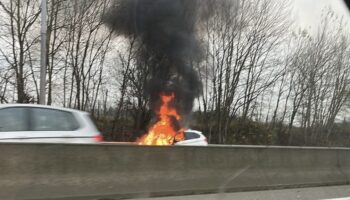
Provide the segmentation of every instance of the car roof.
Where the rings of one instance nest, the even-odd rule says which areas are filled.
[[[186,129],[185,132],[190,132],[198,134],[203,135],[201,131],[190,129]]]
[[[54,106],[41,105],[35,104],[0,104],[0,109],[3,108],[20,107],[25,107],[38,108],[53,109],[58,110],[71,112],[83,114],[88,114],[88,112],[86,112],[78,110],[67,108],[58,107]]]

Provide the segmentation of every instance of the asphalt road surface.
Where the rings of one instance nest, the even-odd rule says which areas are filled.
[[[291,189],[275,190],[265,191],[243,192],[232,193],[214,194],[200,195],[180,196],[170,197],[148,198],[137,199],[140,200],[350,200],[350,185],[346,186],[337,186],[321,187],[305,188]]]

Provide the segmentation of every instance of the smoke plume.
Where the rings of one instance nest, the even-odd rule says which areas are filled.
[[[151,73],[147,83],[144,89],[145,93],[150,99],[150,103],[151,109],[156,110],[159,105],[159,94],[163,92],[168,93],[172,92],[176,94],[176,98],[173,106],[185,117],[191,113],[193,105],[194,99],[200,95],[202,86],[196,72],[191,63],[200,61],[202,56],[200,44],[196,36],[196,27],[200,22],[204,15],[200,13],[200,1],[196,0],[115,0],[110,9],[104,17],[104,21],[115,33],[126,36],[128,38],[137,38],[137,43],[139,51],[138,61],[141,63],[147,63]]]

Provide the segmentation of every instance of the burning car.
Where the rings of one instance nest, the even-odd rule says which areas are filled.
[[[157,117],[155,123],[152,124],[148,131],[145,135],[138,139],[136,143],[140,145],[178,145],[208,145],[206,137],[199,131],[184,128],[181,123],[183,118],[176,109],[173,105],[175,100],[175,93],[160,93],[161,104],[159,108],[156,113]]]
[[[208,144],[207,139],[202,133],[202,132],[195,130],[194,130],[189,129],[184,132],[185,138],[183,141],[176,142],[175,145],[196,146],[207,146]]]

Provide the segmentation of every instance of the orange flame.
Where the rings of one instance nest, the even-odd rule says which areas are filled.
[[[172,145],[175,141],[179,141],[184,140],[184,136],[183,129],[179,131],[175,130],[172,119],[176,119],[177,121],[181,121],[181,117],[175,109],[170,107],[170,103],[174,100],[176,94],[172,93],[170,95],[164,94],[160,94],[160,96],[162,103],[159,110],[158,115],[159,120],[149,128],[148,133],[141,137],[137,142],[140,145]]]

